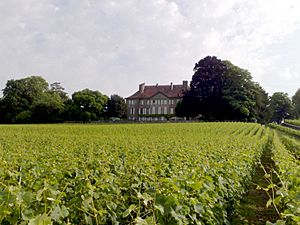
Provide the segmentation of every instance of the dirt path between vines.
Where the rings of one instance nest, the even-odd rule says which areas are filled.
[[[267,202],[269,198],[266,192],[262,190],[257,189],[257,186],[263,187],[267,187],[268,183],[264,176],[265,174],[264,170],[258,165],[255,174],[252,179],[251,185],[249,187],[248,191],[241,200],[239,209],[237,210],[239,214],[238,218],[233,219],[232,224],[238,225],[243,224],[266,224],[266,221],[274,222],[279,219],[280,219],[273,205],[272,205],[267,208],[266,207]],[[270,174],[272,169],[276,166],[271,158],[271,150],[267,147],[264,152],[261,158],[261,162],[266,171],[266,172]],[[275,184],[278,182],[277,177],[273,174],[272,179]]]

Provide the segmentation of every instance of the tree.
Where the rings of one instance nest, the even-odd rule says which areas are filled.
[[[32,104],[35,100],[39,98],[42,94],[48,90],[48,84],[42,77],[38,76],[31,76],[29,77],[17,80],[8,80],[6,86],[3,91],[3,97],[1,101],[1,107],[0,105],[1,115],[1,122],[10,123],[14,123],[18,119],[23,118],[26,114],[26,121],[30,115],[29,111]]]
[[[30,110],[26,110],[24,111],[23,111],[17,115],[14,122],[17,123],[30,123],[32,118],[32,114]]]
[[[220,116],[220,111],[218,110],[220,106],[224,105],[224,101],[222,98],[223,82],[224,76],[227,71],[226,65],[220,60],[215,57],[208,56],[196,63],[194,69],[194,74],[192,80],[190,84],[191,89],[187,97],[188,102],[182,104],[191,105],[192,102],[195,108],[191,114],[201,114],[205,119],[210,120],[218,119]]]
[[[192,91],[186,91],[183,96],[182,100],[177,103],[175,110],[175,115],[179,117],[191,117],[193,118],[199,116],[200,107],[198,106],[201,104],[198,99],[194,96]],[[202,115],[201,116],[202,118]]]
[[[67,105],[68,110],[72,110],[67,112],[66,111],[66,115],[70,115],[71,118],[75,120],[82,121],[92,121],[101,119],[105,115],[108,99],[109,98],[98,91],[94,91],[87,89],[85,89],[80,91],[73,93],[71,102],[68,102],[68,107]]]
[[[184,94],[183,100],[178,105],[176,108],[176,115],[181,116],[188,116],[201,118],[205,120],[219,120],[256,121],[263,122],[267,112],[264,107],[268,105],[268,95],[259,84],[252,81],[252,77],[249,71],[238,67],[227,61],[222,61],[213,56],[214,57],[208,56],[196,63],[194,70],[194,74],[192,78],[190,91]]]
[[[270,103],[271,117],[272,121],[280,122],[284,119],[292,119],[294,116],[294,109],[291,101],[287,93],[280,92],[276,92],[271,96]]]
[[[224,76],[223,98],[228,102],[229,106],[226,118],[236,120],[257,121],[261,123],[266,123],[265,119],[267,119],[268,111],[269,100],[268,95],[262,87],[257,83],[253,81],[250,72],[244,69],[238,67],[234,65],[228,61],[224,61],[227,67],[227,71]]]
[[[49,91],[47,92],[42,94],[39,98],[34,101],[30,108],[32,113],[31,118],[32,122],[37,123],[49,123],[58,122],[62,121],[62,113],[64,108],[64,104],[63,100],[59,94],[55,92]]]
[[[39,122],[37,123],[46,122],[57,122],[62,121],[62,117],[61,117],[64,106],[64,102],[68,100],[67,94],[64,92],[64,88],[57,82],[50,85],[51,89],[49,89],[49,85],[45,79],[39,76],[32,76],[24,78],[17,80],[8,80],[6,86],[3,91],[3,97],[0,101],[0,118],[1,122],[6,123],[26,123]]]
[[[255,97],[254,118],[255,117],[259,123],[266,124],[270,122],[271,113],[270,110],[270,100],[268,94],[259,84],[254,82],[253,85],[253,89]]]
[[[300,118],[300,87],[296,92],[292,98],[292,101],[294,105],[297,118]]]
[[[66,102],[69,98],[67,94],[64,90],[66,89],[64,88],[63,88],[60,82],[55,82],[51,84],[50,85],[50,91],[54,93],[57,93],[59,95],[63,102]]]
[[[111,95],[110,99],[108,101],[107,109],[107,113],[108,117],[115,117],[122,118],[126,118],[127,114],[127,106],[124,99],[121,96],[117,95]]]
[[[226,118],[236,120],[244,120],[253,116],[252,114],[255,103],[255,99],[251,89],[252,83],[252,77],[250,73],[246,70],[240,68],[234,65],[228,61],[224,61],[227,67],[227,70],[223,77],[224,82],[223,83],[223,88],[222,92],[223,96],[223,99],[225,99],[229,106],[225,112],[227,113]]]

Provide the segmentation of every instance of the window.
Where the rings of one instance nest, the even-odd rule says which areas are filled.
[[[166,105],[167,104],[167,100],[164,100],[164,104]]]
[[[161,107],[159,105],[158,110],[158,114],[161,114]]]
[[[172,98],[171,103],[172,104],[174,104],[174,100]]]
[[[144,100],[141,100],[141,105],[145,104],[144,103]]]
[[[174,108],[170,108],[170,114],[174,114]]]
[[[152,107],[152,114],[155,114],[155,107]]]
[[[164,110],[164,114],[168,114],[167,111],[167,107],[165,105]]]
[[[151,104],[150,103],[149,99],[148,101],[147,99],[147,105]]]
[[[151,102],[154,104],[157,102],[154,100]]]

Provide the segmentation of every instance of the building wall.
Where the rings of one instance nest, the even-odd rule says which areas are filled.
[[[127,99],[128,113],[128,119],[131,120],[150,120],[154,119],[155,120],[156,119],[150,116],[151,115],[162,115],[156,117],[160,120],[162,120],[164,115],[174,115],[175,113],[175,108],[177,104],[180,100],[180,98],[169,98],[162,94],[157,94],[151,98],[133,99]]]

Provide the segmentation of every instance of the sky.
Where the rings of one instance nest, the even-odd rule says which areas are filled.
[[[107,95],[116,94],[127,97],[137,91],[139,83],[154,84],[180,84],[184,80],[191,80],[195,63],[208,55],[224,60],[229,60],[234,64],[251,72],[254,81],[258,81],[269,94],[279,91],[287,92],[291,97],[300,86],[300,0],[147,0],[8,0],[0,0],[0,88],[3,89],[8,79],[18,79],[33,75],[43,76],[49,83],[60,82],[70,95],[74,92],[86,88],[99,91]]]

